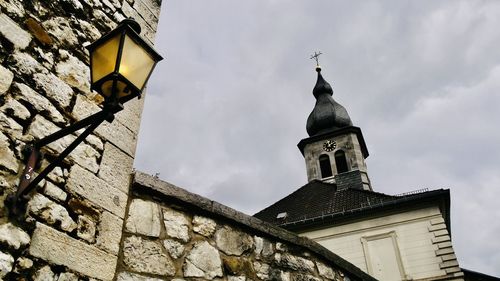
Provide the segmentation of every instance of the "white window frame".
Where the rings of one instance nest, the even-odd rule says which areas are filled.
[[[409,280],[405,272],[401,255],[398,245],[397,240],[397,236],[395,231],[388,232],[374,235],[361,237],[361,241],[363,248],[366,263],[369,275],[373,275],[374,273],[373,268],[371,263],[372,259],[370,258],[370,254],[368,244],[369,241],[377,240],[387,238],[391,238],[395,255],[401,276],[401,280]]]

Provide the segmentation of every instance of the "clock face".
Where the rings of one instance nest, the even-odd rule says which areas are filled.
[[[332,140],[326,140],[323,145],[323,149],[328,152],[329,152],[333,151],[336,147],[336,142]]]

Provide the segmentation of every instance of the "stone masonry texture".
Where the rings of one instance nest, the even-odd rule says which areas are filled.
[[[300,280],[375,280],[364,272],[312,241],[238,212],[229,208],[140,172],[136,172],[131,188],[127,219],[127,226],[124,230],[123,259],[118,265],[118,280],[281,280],[285,281]]]
[[[126,212],[131,175],[144,99],[130,101],[111,123],[105,122],[89,136],[55,169],[39,185],[29,197],[24,218],[11,218],[5,202],[6,197],[16,191],[27,157],[23,148],[48,135],[101,110],[104,98],[90,90],[89,54],[85,47],[113,29],[123,19],[132,17],[142,26],[142,36],[153,45],[160,12],[161,0],[0,0],[0,280],[81,280],[86,281],[117,280],[156,280],[152,278],[144,279],[135,273],[117,275],[117,266],[123,259],[120,249],[124,225],[127,221]],[[58,154],[82,133],[82,129],[41,149],[44,155],[34,175],[50,164]],[[129,228],[139,232],[137,240],[128,238],[127,249],[145,241],[140,235],[159,235],[161,212],[158,207],[158,219],[150,229],[140,221],[129,221]],[[170,259],[159,240],[133,253],[157,254],[157,260]],[[156,267],[157,272],[173,275],[173,265],[163,264]],[[140,267],[136,256],[127,255],[129,264]],[[177,245],[171,240],[172,252]]]

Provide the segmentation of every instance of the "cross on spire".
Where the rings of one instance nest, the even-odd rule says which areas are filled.
[[[320,67],[319,66],[319,56],[322,54],[321,51],[316,52],[315,50],[314,55],[312,55],[311,54],[310,59],[315,59],[316,63],[316,66]]]

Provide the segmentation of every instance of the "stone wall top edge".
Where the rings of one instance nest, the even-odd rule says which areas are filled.
[[[320,256],[326,260],[335,264],[340,268],[349,272],[361,280],[376,280],[349,262],[315,242],[307,238],[299,236],[291,232],[273,225],[251,216],[245,214],[217,202],[193,193],[140,171],[136,171],[133,176],[132,186],[132,190],[135,194],[142,195],[147,195],[164,199],[172,199],[177,202],[189,205],[213,216],[219,217],[233,222],[241,227],[252,231],[261,235],[304,248]]]

